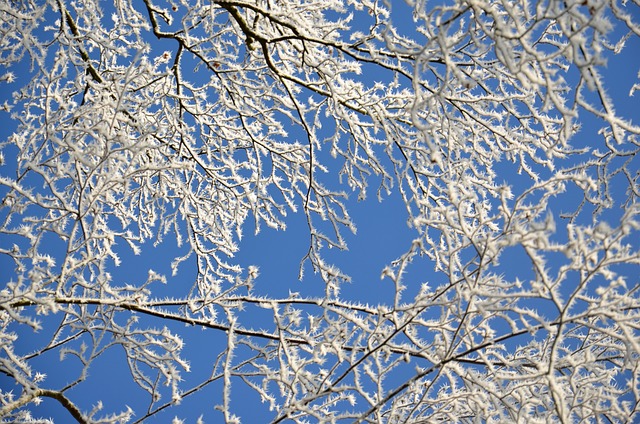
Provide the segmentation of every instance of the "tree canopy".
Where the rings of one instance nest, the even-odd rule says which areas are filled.
[[[0,2],[0,117],[9,134],[0,141],[0,419],[47,422],[38,405],[56,403],[77,422],[131,422],[187,416],[183,403],[208,391],[195,416],[238,423],[247,409],[260,409],[264,422],[630,422],[637,418],[640,399],[640,223],[637,102],[640,37],[640,5],[637,1],[595,0],[406,0],[117,0],[112,2],[53,0],[6,0]],[[407,226],[403,249],[388,263],[362,260],[348,250],[361,226],[352,211],[363,201],[372,216],[378,214],[372,200],[396,205],[376,233]],[[275,242],[259,247],[293,254],[298,281],[283,270],[277,281],[260,277],[260,257],[240,259],[247,240],[276,238],[283,231],[303,239],[304,248],[291,253]],[[110,366],[127,371],[135,401],[102,408],[110,394],[82,389],[100,378],[99,361],[108,356]],[[373,268],[383,281],[358,281],[361,293],[344,294],[360,268]],[[198,349],[207,351],[207,372],[191,375]],[[385,285],[391,294],[376,302],[367,295]]]

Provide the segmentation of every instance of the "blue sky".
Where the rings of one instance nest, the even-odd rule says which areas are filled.
[[[375,195],[376,181],[370,184],[370,195],[363,201],[349,200],[350,214],[358,228],[357,235],[345,233],[349,251],[325,250],[325,256],[352,277],[352,283],[345,286],[342,292],[343,299],[372,304],[389,304],[393,302],[394,288],[391,280],[379,278],[383,267],[404,253],[417,235],[406,223],[407,214],[396,191],[379,203]],[[285,298],[291,292],[298,292],[305,297],[322,293],[323,283],[307,266],[304,281],[297,279],[299,265],[308,247],[308,230],[304,215],[299,213],[288,215],[286,232],[263,227],[258,235],[254,235],[253,224],[248,220],[235,261],[243,266],[256,265],[260,268],[260,277],[256,282],[255,293]],[[91,367],[87,381],[70,390],[68,395],[84,410],[90,409],[100,397],[104,400],[105,412],[117,412],[126,404],[139,411],[136,416],[141,416],[148,397],[130,379],[121,350],[110,349]],[[619,112],[637,123],[637,112],[640,108],[640,95],[628,97],[629,88],[637,81],[637,73],[640,68],[640,44],[635,37],[606,73],[609,94],[617,101]],[[185,356],[191,361],[192,371],[184,374],[186,388],[201,381],[211,372],[211,362],[226,339],[224,334],[171,323],[169,327],[179,332],[185,339]],[[168,257],[175,255],[176,243],[169,237],[156,248],[149,243],[143,247],[142,255],[134,257],[126,246],[122,246],[123,266],[111,270],[115,280],[136,280],[146,278],[148,267],[167,275],[171,274]],[[184,399],[181,406],[156,415],[146,422],[168,422],[168,418],[178,415],[189,423],[194,422],[201,414],[207,423],[220,422],[221,414],[213,409],[213,405],[221,401],[221,381],[216,381],[197,394]],[[254,392],[243,387],[239,380],[233,386],[238,389],[233,398],[234,412],[242,417],[244,422],[265,422],[274,417]],[[48,375],[47,380],[52,386],[63,385],[78,372],[77,362],[70,358],[59,364],[57,351],[34,360]],[[409,267],[406,279],[409,287],[405,296],[409,300],[423,282],[437,283],[439,277],[433,274],[433,265],[427,259],[418,259]],[[194,274],[192,260],[182,264],[180,275],[170,278],[166,286],[157,286],[157,296],[178,296],[190,288]],[[61,317],[42,317],[45,328],[38,335],[20,330],[20,347],[26,352],[49,336],[48,327],[54,328]],[[518,266],[524,258],[522,252],[515,249],[503,256],[501,269],[507,277],[511,275],[527,278],[529,271]],[[69,414],[54,401],[46,399],[41,405],[32,407],[33,415],[54,418],[56,422],[68,422]],[[601,124],[590,116],[583,124],[583,129],[574,139],[576,144],[588,146]],[[13,84],[5,84],[0,94],[0,104],[25,81],[29,69],[23,64],[21,69],[12,70],[18,78]],[[576,196],[569,193],[551,203],[555,214],[572,209]],[[0,169],[1,175],[11,175],[15,168],[14,147],[4,147],[5,163]],[[0,141],[5,140],[16,126],[4,112],[1,116]],[[245,326],[266,327],[271,325],[266,314],[247,316]],[[0,255],[0,272],[3,282],[11,278],[11,261]],[[526,177],[515,175],[507,164],[505,179],[521,179],[523,185],[528,183]],[[632,278],[638,267],[624,266],[620,268]],[[603,215],[603,220],[619,218],[615,209]],[[10,389],[10,381],[0,375],[0,388]],[[561,218],[556,218],[560,234],[562,230]],[[3,247],[13,241],[6,239],[0,241]],[[0,196],[6,195],[6,189],[0,186]],[[156,327],[168,324],[155,322]]]

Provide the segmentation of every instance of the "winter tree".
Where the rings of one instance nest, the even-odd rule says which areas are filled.
[[[0,0],[0,48],[3,138],[0,174],[0,418],[13,422],[50,422],[46,407],[60,407],[63,422],[179,422],[188,415],[207,421],[239,422],[249,410],[259,410],[263,422],[630,422],[640,418],[640,242],[639,127],[633,121],[640,47],[640,3],[636,0],[435,0],[137,0]],[[389,263],[359,262],[348,267],[350,243],[362,236],[353,209],[364,203],[373,215],[379,202],[397,205],[378,234],[404,226],[411,235]],[[260,275],[260,256],[241,260],[246,240],[269,240],[291,232],[294,221],[305,230],[295,232],[305,248],[294,250],[294,272],[275,279]],[[110,390],[97,390],[108,367],[125,372],[128,401],[113,405]],[[383,280],[358,281],[358,268],[373,268]],[[384,290],[391,294],[373,303],[366,293]],[[351,284],[359,284],[361,296],[344,294]],[[285,249],[275,241],[263,249]]]

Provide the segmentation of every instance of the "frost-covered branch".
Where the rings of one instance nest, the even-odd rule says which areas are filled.
[[[499,1],[455,0],[436,2],[214,0],[202,3],[183,0],[99,1],[25,0],[0,4],[0,107],[11,135],[0,141],[0,258],[3,268],[0,290],[0,372],[13,388],[0,387],[0,418],[27,420],[41,414],[40,403],[56,400],[78,421],[114,422],[181,419],[183,399],[203,396],[205,408],[234,423],[259,407],[239,411],[237,397],[261,400],[261,420],[304,422],[634,421],[639,405],[640,221],[638,170],[640,128],[633,113],[638,69],[627,75],[625,59],[640,39],[637,3],[602,0]],[[259,275],[262,257],[246,257],[241,247],[267,239],[264,248],[276,251],[274,231],[284,231],[296,248],[299,282]],[[100,361],[116,356],[132,383],[132,409],[100,403],[103,394],[82,392],[100,377]],[[388,264],[360,254],[356,230],[378,219],[380,235],[408,225],[403,247]],[[371,202],[364,216],[356,203],[371,199],[400,204],[393,214],[382,216]],[[47,366],[65,366],[65,378],[47,376]],[[370,267],[380,272],[382,282],[362,281]]]

